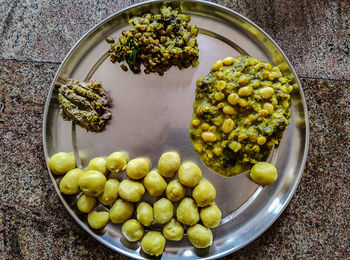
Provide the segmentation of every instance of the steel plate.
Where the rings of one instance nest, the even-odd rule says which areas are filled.
[[[180,242],[168,242],[162,257],[172,259],[218,258],[237,250],[246,245],[266,230],[279,216],[290,200],[301,178],[307,154],[309,131],[307,109],[301,86],[293,68],[282,51],[270,37],[253,23],[238,13],[216,4],[200,1],[169,1],[172,5],[181,9],[183,13],[191,15],[191,23],[201,28],[198,38],[200,67],[181,70],[174,66],[162,76],[154,74],[147,75],[143,73],[136,75],[121,70],[118,63],[113,65],[109,60],[107,53],[110,46],[103,40],[107,36],[120,37],[122,30],[129,29],[128,18],[146,12],[158,10],[164,1],[151,1],[135,5],[110,16],[92,29],[73,47],[58,70],[47,99],[44,118],[43,141],[46,160],[55,153],[62,151],[75,152],[77,164],[84,168],[90,159],[97,156],[107,156],[112,152],[121,150],[129,152],[131,158],[142,156],[150,158],[154,168],[162,152],[173,150],[179,151],[183,161],[191,160],[197,163],[203,171],[203,175],[213,183],[217,190],[217,203],[224,214],[219,228],[213,229],[214,241],[210,248],[203,250],[195,250],[186,237]],[[269,159],[278,169],[279,177],[276,183],[267,187],[260,187],[251,181],[247,172],[235,177],[227,178],[214,173],[203,164],[195,152],[188,134],[196,84],[196,79],[207,74],[214,62],[227,56],[238,56],[242,54],[248,54],[260,60],[269,62],[278,67],[300,87],[293,91],[290,124],[285,132],[280,146],[274,150]],[[102,133],[92,133],[63,120],[58,113],[57,88],[69,78],[74,78],[82,81],[91,78],[102,83],[113,101],[112,113],[113,117]],[[55,188],[65,207],[81,227],[103,244],[121,253],[134,258],[142,258],[147,257],[140,251],[140,243],[127,243],[121,233],[121,225],[110,223],[101,230],[92,230],[87,223],[87,215],[79,212],[76,206],[77,196],[67,196],[60,193],[58,186],[60,178],[50,173]]]

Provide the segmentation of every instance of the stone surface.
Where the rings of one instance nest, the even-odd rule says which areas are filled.
[[[230,1],[224,0],[212,1],[226,6],[244,15],[263,29],[274,39],[286,54],[300,76],[318,78],[349,79],[350,75],[350,69],[348,65],[350,61],[350,44],[348,40],[350,35],[350,1],[286,1],[280,0],[272,1],[264,0],[259,2],[244,0]],[[112,1],[108,0],[91,2],[67,0],[69,1],[22,1],[21,5],[18,1],[4,0],[0,8],[0,20],[4,26],[0,29],[1,49],[0,58],[5,59],[28,60],[51,62],[61,62],[72,46],[93,26],[111,14],[134,3],[143,2],[139,0]]]
[[[127,259],[96,241],[81,228],[68,213],[59,199],[48,175],[44,159],[42,143],[42,121],[46,96],[52,81],[60,63],[73,44],[92,26],[112,13],[137,1],[97,1],[89,4],[84,1],[5,1],[0,3],[0,45],[2,51],[0,57],[0,259],[81,259],[85,258],[106,259]],[[269,33],[287,54],[301,78],[310,115],[310,139],[309,154],[304,174],[295,195],[286,209],[274,224],[262,235],[246,247],[224,258],[227,259],[347,259],[350,255],[349,217],[350,213],[350,111],[349,35],[349,2],[290,1],[262,1],[257,4],[252,1],[215,1],[242,13]]]

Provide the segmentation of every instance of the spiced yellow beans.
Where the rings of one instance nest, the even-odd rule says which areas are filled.
[[[212,245],[213,237],[213,235],[210,229],[203,226],[199,224],[196,224],[196,225],[189,227],[187,231],[188,238],[192,245],[196,247],[197,248],[206,248]]]
[[[127,164],[126,171],[128,176],[132,179],[139,180],[137,179],[142,179],[149,171],[149,166],[150,168],[148,161],[144,158],[137,158],[132,160]]]
[[[51,172],[57,175],[62,175],[69,171],[70,170],[74,169],[76,165],[75,163],[75,159],[73,155],[68,153],[62,152],[61,152],[54,154],[49,160],[48,164],[51,171]]]
[[[126,179],[121,182],[119,186],[119,196],[125,200],[129,201],[130,202],[136,202],[140,200],[145,192],[145,190],[144,186],[140,182],[128,179]]]
[[[126,165],[127,161],[127,159],[123,153],[119,152],[115,152],[111,154],[107,157],[106,164],[107,169],[111,172],[118,172],[123,170]]]
[[[167,223],[163,226],[163,234],[166,239],[172,241],[180,241],[183,237],[184,233],[184,229],[181,223],[175,219],[173,218]]]
[[[88,222],[90,226],[94,229],[100,229],[104,227],[107,223],[109,220],[109,212],[103,211],[99,212],[95,211],[93,211],[88,214]]]
[[[163,253],[166,241],[162,234],[160,232],[156,231],[149,231],[143,238],[141,244],[142,250],[149,255],[154,256],[158,256],[162,254]]]
[[[84,213],[89,213],[95,206],[97,201],[95,197],[88,196],[84,194],[82,194],[79,198],[77,202],[77,206],[80,211]]]
[[[165,190],[167,186],[167,184],[163,177],[156,171],[150,171],[144,178],[143,183],[146,189],[151,196],[156,197],[162,195]]]
[[[177,220],[186,225],[190,225],[190,226],[194,225],[198,222],[200,217],[199,216],[198,208],[193,199],[192,198],[188,198],[186,197],[180,202],[177,208],[176,214]]]
[[[106,182],[106,178],[101,172],[94,170],[89,170],[83,173],[82,173],[79,179],[79,185],[81,189],[86,195],[90,196],[94,196],[96,197],[103,193],[105,184]]]
[[[88,170],[95,170],[100,172],[105,175],[106,175],[107,171],[106,163],[106,159],[105,159],[102,157],[97,157],[92,159],[91,159],[88,165]]]
[[[260,185],[267,185],[271,184],[275,182],[278,176],[277,175],[277,170],[272,164],[265,162],[259,162],[253,166],[251,170],[250,176],[252,180],[256,183]]]
[[[79,180],[80,176],[84,173],[84,171],[78,168],[77,168],[69,171],[65,174],[60,183],[60,191],[65,194],[67,194],[69,195],[78,193],[80,190],[79,184]]]
[[[200,213],[200,217],[203,223],[203,225],[209,228],[215,228],[218,226],[219,226],[221,220],[222,214],[220,210],[214,202],[212,205],[206,207],[201,209]]]
[[[176,172],[179,168],[180,164],[180,157],[178,153],[174,152],[165,152],[167,153],[163,153],[160,158],[158,164],[158,171],[163,177],[170,178],[174,176]]]
[[[162,198],[154,203],[153,205],[154,219],[155,223],[164,224],[170,220],[173,216],[174,211],[174,207],[172,203],[172,202],[165,198]]]
[[[119,181],[116,179],[108,179],[105,184],[103,193],[98,197],[99,201],[103,204],[108,206],[113,204],[118,197],[119,187]]]
[[[153,213],[153,209],[151,205],[145,202],[141,202],[137,207],[136,212],[136,216],[137,220],[145,226],[149,226],[152,224],[154,217]]]
[[[121,199],[118,199],[113,205],[110,210],[110,220],[114,223],[123,223],[127,220],[130,219],[134,212],[134,204]]]
[[[189,187],[193,187],[197,185],[200,181],[202,178],[202,173],[199,167],[195,164],[191,162],[186,162],[182,164],[179,169],[178,174],[179,181],[185,186]]]
[[[185,187],[177,180],[173,180],[169,182],[166,189],[166,196],[169,200],[174,202],[182,200],[185,197],[186,191]]]
[[[144,232],[144,228],[138,220],[134,219],[128,219],[122,226],[122,233],[128,241],[134,242],[140,240],[143,236]]]
[[[201,181],[193,190],[193,191],[192,195],[198,206],[203,207],[210,205],[215,199],[216,197],[216,191],[213,185],[208,181]]]

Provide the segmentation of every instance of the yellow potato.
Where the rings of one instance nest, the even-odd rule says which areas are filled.
[[[107,171],[106,163],[106,159],[105,159],[102,157],[97,157],[92,159],[91,159],[88,165],[88,170],[95,170],[100,172],[105,175],[106,175]]]
[[[172,202],[165,198],[162,198],[154,203],[153,206],[154,217],[155,223],[163,224],[167,222],[173,217],[174,211],[174,207],[172,203]]]
[[[54,154],[49,160],[48,164],[51,171],[51,172],[57,175],[62,175],[69,171],[70,170],[74,169],[76,165],[75,163],[75,159],[73,155],[68,153],[62,152],[61,152]]]
[[[60,191],[65,194],[67,194],[69,195],[78,193],[80,190],[79,183],[79,179],[82,174],[84,171],[78,168],[74,169],[73,169],[67,172],[62,179],[60,183]]]
[[[97,201],[96,198],[88,196],[84,194],[82,194],[79,198],[77,202],[77,206],[80,211],[84,213],[89,213],[95,206]]]
[[[93,211],[88,214],[88,222],[90,226],[94,229],[100,229],[104,227],[107,223],[109,220],[109,212],[103,211],[99,212],[95,211]]]
[[[221,220],[222,214],[220,210],[216,204],[214,202],[213,204],[204,208],[200,211],[200,217],[203,223],[203,225],[209,228],[215,228],[219,226]]]
[[[143,158],[137,158],[132,160],[127,164],[126,171],[128,176],[132,179],[139,180],[137,179],[142,179],[149,171],[149,164],[147,160]]]
[[[106,165],[108,170],[111,172],[119,172],[123,170],[126,165],[127,161],[127,159],[122,152],[115,152],[111,154],[110,154],[106,161]]]
[[[106,178],[101,172],[94,170],[88,170],[81,175],[79,179],[79,185],[81,189],[86,195],[90,196],[94,196],[96,197],[103,193],[105,184],[106,182]]]
[[[163,234],[166,239],[172,241],[180,241],[183,237],[184,233],[184,229],[181,223],[175,219],[173,218],[167,223],[163,226]]]
[[[114,223],[122,223],[129,219],[130,219],[134,212],[134,207],[133,203],[128,202],[121,199],[118,199],[113,205],[110,210],[110,220]]]
[[[121,182],[119,186],[119,196],[125,200],[131,202],[136,202],[140,200],[145,192],[145,190],[144,186],[140,182],[128,179],[126,179]]]
[[[197,248],[206,248],[212,245],[213,237],[213,235],[210,229],[198,224],[195,225],[188,228],[187,233],[188,238],[192,245],[193,245]]]
[[[165,246],[166,241],[162,234],[160,232],[156,231],[149,231],[143,238],[141,242],[141,246],[143,251],[147,254],[153,256],[158,256],[162,254]]]
[[[201,181],[194,189],[192,195],[192,196],[196,202],[196,204],[200,207],[204,207],[209,205],[215,200],[216,196],[216,191],[213,185],[208,181]]]
[[[199,167],[195,164],[191,162],[186,162],[182,164],[179,169],[178,174],[179,181],[185,186],[190,187],[194,187],[199,183],[202,178],[202,173]]]
[[[185,197],[186,193],[186,188],[177,180],[173,180],[169,182],[166,189],[166,196],[169,200],[174,202],[182,200]]]
[[[252,180],[256,183],[260,185],[267,185],[271,184],[275,182],[278,176],[277,174],[277,170],[272,164],[265,162],[259,162],[253,166],[251,170],[250,176]]]
[[[113,204],[118,197],[119,187],[119,181],[116,179],[108,179],[105,184],[103,193],[98,197],[99,200],[102,204],[107,205],[109,206]]]
[[[180,202],[177,208],[176,214],[177,218],[177,220],[186,225],[190,225],[190,226],[194,225],[198,222],[200,217],[199,216],[198,208],[193,199],[191,198],[186,197]]]
[[[131,242],[134,242],[140,240],[143,236],[144,232],[144,228],[140,223],[140,222],[135,219],[128,219],[122,226],[122,233],[127,240]]]
[[[136,216],[137,220],[145,226],[150,226],[152,223],[154,218],[153,213],[153,209],[151,205],[145,202],[141,202],[137,207],[136,212]]]
[[[151,196],[156,197],[162,195],[165,190],[167,186],[167,184],[163,177],[156,171],[150,171],[144,178],[143,182],[146,189]]]
[[[167,178],[170,178],[174,176],[176,172],[179,168],[180,164],[180,157],[178,153],[174,152],[165,152],[167,153],[163,153],[160,158],[158,164],[158,173]]]

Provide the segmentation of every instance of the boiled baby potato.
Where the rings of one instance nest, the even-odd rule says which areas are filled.
[[[200,217],[199,216],[198,208],[193,199],[191,198],[186,197],[180,202],[177,208],[176,214],[177,218],[177,220],[186,225],[190,225],[190,226],[194,225],[198,222]]]
[[[95,206],[97,201],[96,198],[82,194],[79,198],[77,202],[77,206],[80,211],[84,213],[89,213]]]
[[[127,161],[127,159],[123,153],[121,152],[115,152],[111,154],[110,154],[107,159],[106,162],[107,169],[111,172],[119,172],[123,170],[126,165]]]
[[[127,201],[132,202],[136,202],[140,200],[145,192],[145,189],[142,183],[133,180],[127,179],[121,182],[119,186],[119,196]]]
[[[204,226],[200,224],[197,224],[188,228],[187,233],[188,238],[192,245],[196,247],[197,248],[206,248],[212,245],[213,237],[213,235],[210,229],[205,227]]]
[[[81,189],[84,193],[85,194],[89,196],[94,196],[96,197],[103,193],[105,184],[106,182],[106,178],[101,172],[94,170],[88,170],[81,175],[79,179],[79,185]]]
[[[265,162],[259,162],[253,166],[251,170],[250,176],[252,180],[256,183],[260,185],[267,185],[271,184],[275,182],[278,176],[277,175],[277,169],[272,164]]]
[[[196,202],[196,204],[200,207],[204,207],[209,205],[215,200],[216,196],[216,191],[213,185],[208,181],[202,181],[193,189],[192,196]]]
[[[199,167],[195,164],[191,162],[186,162],[182,164],[179,169],[178,174],[179,181],[185,186],[190,187],[194,187],[199,183],[202,178],[202,173]]]
[[[134,219],[128,219],[122,226],[122,233],[128,241],[133,242],[140,240],[143,236],[144,232],[144,228],[138,220]]]
[[[70,170],[74,169],[76,165],[75,163],[75,159],[73,155],[68,153],[62,152],[61,152],[54,154],[49,160],[49,162],[48,163],[50,171],[57,175],[62,175],[69,171]]]
[[[136,216],[137,220],[145,226],[150,226],[152,223],[154,218],[153,213],[153,209],[151,205],[146,202],[141,202],[137,207],[136,212]]]
[[[154,203],[153,205],[154,219],[155,223],[163,224],[167,222],[173,217],[174,211],[174,207],[171,201],[165,198],[162,198]]]
[[[160,158],[158,164],[158,173],[167,178],[170,178],[174,176],[176,172],[179,168],[180,164],[180,157],[178,153],[174,152],[165,152],[167,153],[163,153]]]
[[[60,191],[65,194],[67,194],[69,195],[78,193],[80,190],[79,183],[79,179],[82,174],[84,171],[78,168],[77,168],[69,171],[65,174],[60,183]]]
[[[103,193],[98,197],[99,201],[103,204],[109,206],[113,204],[118,197],[119,187],[119,181],[116,179],[108,179],[105,184]]]
[[[134,212],[134,207],[133,203],[128,202],[121,199],[118,199],[113,205],[110,210],[110,220],[114,223],[123,223],[127,220],[130,219]]]
[[[128,163],[126,169],[127,175],[132,179],[139,180],[137,179],[142,179],[149,171],[149,166],[150,168],[148,161],[144,158],[135,158]]]
[[[94,229],[100,229],[104,227],[107,223],[109,220],[109,212],[103,211],[99,212],[95,211],[93,211],[88,214],[88,222],[90,226]]]
[[[160,232],[156,231],[149,231],[143,238],[141,242],[141,246],[143,251],[147,254],[153,256],[158,256],[162,254],[165,246],[166,241],[162,234]]]
[[[156,171],[150,171],[144,178],[143,182],[146,189],[151,196],[156,197],[162,195],[165,190],[167,186],[167,184],[163,177]]]
[[[180,241],[183,237],[184,233],[184,229],[181,223],[175,219],[173,218],[167,223],[163,226],[163,233],[164,237],[168,240],[175,241]]]
[[[88,165],[88,170],[95,170],[100,172],[105,175],[106,175],[107,171],[106,163],[106,159],[105,159],[102,157],[97,157],[92,159],[91,159]]]
[[[166,189],[166,196],[169,200],[174,202],[179,201],[185,197],[186,193],[186,188],[177,180],[173,180],[169,182]]]
[[[209,228],[215,228],[219,226],[221,220],[222,214],[220,210],[216,204],[214,203],[211,205],[201,209],[200,213],[200,217],[203,223],[203,225]]]

